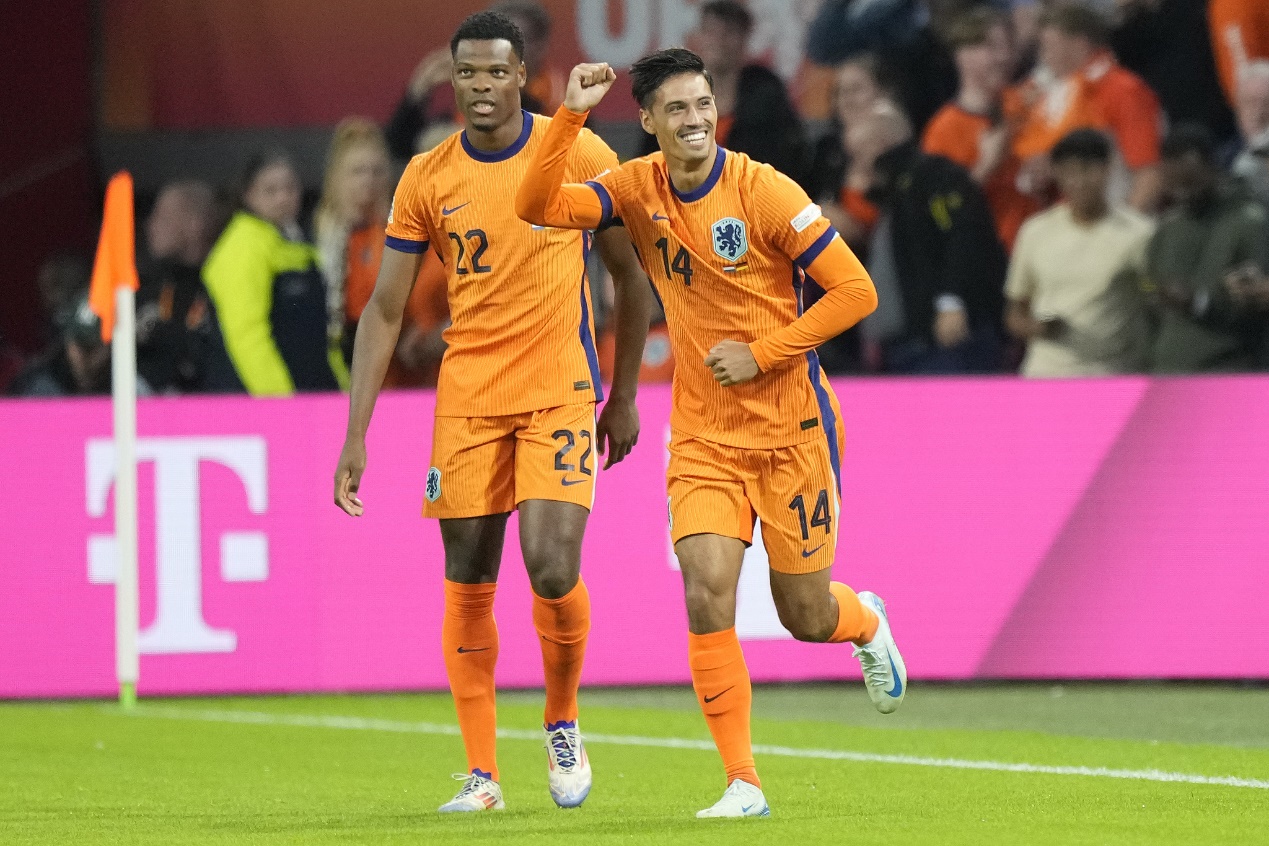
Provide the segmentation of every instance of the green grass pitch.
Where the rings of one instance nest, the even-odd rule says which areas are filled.
[[[756,756],[773,815],[768,819],[697,821],[693,812],[712,803],[724,788],[717,754],[697,747],[709,738],[690,691],[676,689],[584,691],[582,723],[595,773],[595,787],[583,808],[566,812],[553,807],[546,790],[539,693],[507,693],[500,696],[500,760],[507,812],[440,817],[434,809],[458,788],[448,776],[464,767],[449,697],[435,694],[144,700],[132,715],[101,702],[0,704],[0,844],[583,844],[1009,844],[1269,844],[1269,689],[1202,685],[940,686],[917,683],[899,715],[877,716],[859,684],[760,688],[755,695],[754,741],[771,749]],[[1246,786],[974,768],[965,761],[1238,778]],[[851,761],[827,756],[840,751],[863,754]]]

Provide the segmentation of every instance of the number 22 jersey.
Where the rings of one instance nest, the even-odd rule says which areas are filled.
[[[490,153],[475,149],[462,131],[411,160],[397,188],[386,233],[386,247],[411,254],[434,249],[443,261],[448,277],[448,297],[452,324],[443,335],[448,345],[438,378],[436,415],[448,417],[487,417],[509,415],[602,399],[586,265],[591,233],[532,226],[516,217],[514,198],[536,148],[541,144],[551,119],[523,112],[523,129],[517,140],[504,150]],[[617,157],[597,135],[583,129],[569,156],[567,171],[570,180],[586,181],[618,166]]]

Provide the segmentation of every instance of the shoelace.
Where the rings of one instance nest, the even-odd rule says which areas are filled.
[[[576,729],[558,729],[550,734],[548,738],[549,747],[554,751],[557,763],[561,769],[570,770],[577,765],[577,733]]]
[[[871,685],[883,685],[889,682],[889,670],[888,663],[878,654],[870,649],[862,647],[856,647],[856,654],[859,658],[866,682]]]
[[[464,786],[455,797],[455,800],[475,794],[483,785],[486,780],[474,774],[452,774],[453,779],[465,782]]]

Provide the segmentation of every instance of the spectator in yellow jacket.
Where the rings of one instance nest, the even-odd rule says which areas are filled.
[[[294,165],[286,152],[272,151],[254,157],[245,171],[239,209],[216,243],[203,267],[203,279],[213,301],[224,343],[236,380],[252,395],[286,395],[299,391],[335,390],[347,383],[347,372],[339,347],[339,339],[328,332],[326,294],[314,247],[304,242],[298,222],[301,206],[301,184]]]

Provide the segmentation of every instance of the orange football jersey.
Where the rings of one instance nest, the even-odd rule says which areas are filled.
[[[603,399],[585,267],[591,233],[532,226],[516,217],[514,200],[533,153],[541,143],[551,119],[524,112],[522,134],[510,147],[492,154],[475,149],[462,131],[411,160],[398,186],[386,231],[386,247],[413,254],[435,249],[447,271],[451,325],[444,335],[448,345],[438,379],[436,415],[458,417],[501,416]],[[619,165],[615,154],[594,134],[585,129],[569,156],[568,177],[582,182]]]
[[[676,363],[671,424],[674,429],[722,444],[746,448],[776,448],[825,436],[819,426],[832,427],[831,397],[814,352],[779,364],[750,382],[723,388],[703,362],[712,347],[723,339],[753,343],[793,323],[802,312],[803,271],[837,234],[800,187],[773,168],[719,147],[713,170],[703,184],[688,194],[673,188],[662,153],[634,160],[591,182],[608,217],[622,219],[664,306]]]

